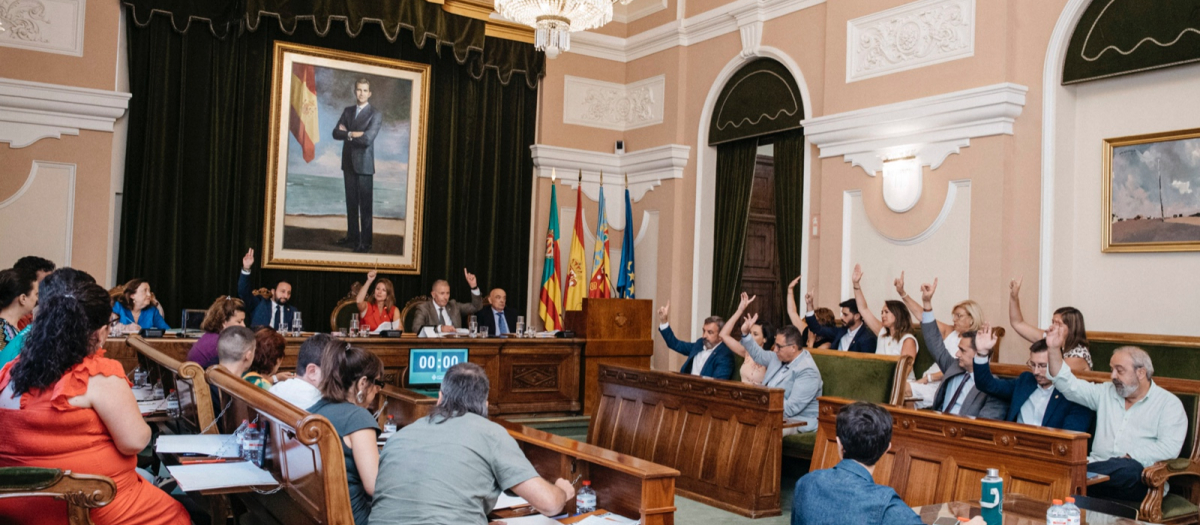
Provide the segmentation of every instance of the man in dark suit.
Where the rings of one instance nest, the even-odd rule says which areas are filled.
[[[1044,339],[1036,342],[1031,346],[1028,364],[1031,371],[1021,373],[1016,379],[997,379],[990,371],[989,356],[997,341],[997,337],[988,325],[984,325],[976,335],[977,352],[973,367],[976,387],[987,394],[1009,401],[1009,408],[1005,420],[1019,423],[1084,432],[1090,432],[1095,413],[1085,407],[1067,400],[1053,385],[1053,381],[1046,376],[1049,362],[1048,348]]]
[[[941,385],[935,395],[932,408],[943,413],[999,420],[1003,420],[1008,411],[1008,404],[1004,399],[990,395],[976,388],[973,367],[973,360],[976,355],[976,331],[969,331],[961,334],[958,358],[951,355],[945,346],[932,311],[932,298],[936,289],[936,278],[933,284],[925,284],[921,287],[924,311],[922,317],[922,331],[926,346],[936,362],[943,371],[944,375]]]
[[[239,276],[238,285],[238,294],[245,305],[248,316],[246,326],[254,327],[267,326],[278,331],[284,331],[290,328],[295,317],[300,311],[288,303],[292,290],[291,284],[284,280],[279,280],[271,291],[271,298],[268,300],[253,293],[250,281],[251,268],[254,261],[254,250],[250,248],[243,258],[243,266]]]
[[[690,343],[678,340],[669,325],[669,302],[658,311],[661,324],[659,330],[667,346],[675,352],[689,356],[680,371],[681,373],[711,378],[728,380],[733,376],[733,354],[721,340],[719,334],[724,321],[715,315],[704,320],[702,338]]]
[[[471,289],[472,299],[470,304],[460,304],[450,298],[450,290],[448,282],[444,280],[435,281],[431,291],[431,301],[416,305],[412,329],[419,334],[423,327],[430,326],[437,327],[437,331],[443,333],[452,333],[458,328],[462,327],[462,316],[474,314],[482,309],[483,303],[480,291],[477,285],[476,276],[464,269],[465,277]]]
[[[858,310],[856,301],[852,299],[840,303],[843,327],[829,326],[822,325],[815,317],[815,310],[813,297],[810,291],[805,297],[807,308],[805,319],[809,329],[820,337],[833,342],[834,348],[838,350],[865,353],[876,353],[877,337],[869,328],[864,328],[861,314]]]
[[[355,94],[357,105],[345,108],[333,133],[333,139],[343,141],[342,164],[346,197],[348,226],[346,236],[334,243],[343,246],[353,246],[355,252],[364,253],[371,250],[373,231],[373,176],[375,172],[374,155],[374,141],[381,128],[382,114],[367,102],[371,95],[369,80],[363,77],[355,83]]]
[[[500,336],[505,334],[512,333],[516,330],[516,313],[506,308],[506,294],[503,289],[497,288],[491,291],[487,299],[488,305],[476,314],[479,328],[487,327],[489,331],[489,336]]]

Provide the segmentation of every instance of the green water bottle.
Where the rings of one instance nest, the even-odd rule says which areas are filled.
[[[981,495],[980,500],[981,514],[987,525],[1003,525],[1002,505],[1003,497],[1003,480],[999,475],[999,469],[989,468],[986,475],[981,481]]]

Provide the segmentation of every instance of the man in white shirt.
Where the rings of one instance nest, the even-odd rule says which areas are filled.
[[[1129,501],[1142,501],[1149,489],[1142,481],[1142,470],[1158,462],[1178,458],[1186,435],[1188,420],[1183,406],[1178,397],[1153,383],[1153,364],[1144,350],[1130,346],[1115,349],[1110,360],[1112,382],[1097,384],[1076,378],[1068,366],[1063,366],[1062,352],[1067,328],[1060,325],[1047,331],[1045,340],[1050,348],[1048,376],[1067,399],[1096,411],[1097,422],[1087,471],[1107,475],[1111,480],[1088,487],[1088,496]]]
[[[317,334],[302,342],[297,359],[296,377],[277,383],[271,387],[270,392],[275,395],[301,409],[306,410],[322,398],[318,387],[322,378],[321,362],[326,350],[340,348],[343,343],[326,334]]]

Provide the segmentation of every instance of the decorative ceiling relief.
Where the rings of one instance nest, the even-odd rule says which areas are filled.
[[[5,30],[0,32],[0,46],[34,50],[82,57],[83,51],[84,21],[85,15],[85,0],[0,0],[0,26]]]
[[[848,22],[847,51],[847,83],[971,56],[974,52],[975,0],[922,0],[856,19]]]
[[[661,75],[626,85],[571,76],[565,76],[564,93],[564,123],[621,131],[639,128],[661,123],[663,119],[665,88],[665,76]]]

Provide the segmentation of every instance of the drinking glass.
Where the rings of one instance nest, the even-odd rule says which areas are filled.
[[[478,327],[479,333],[479,337],[483,338],[487,338],[488,336],[489,331],[489,327],[485,326],[480,326],[482,327]]]
[[[350,324],[347,335],[349,337],[356,337],[359,332],[359,314],[353,313],[351,316]]]
[[[473,315],[469,317],[469,338],[476,338],[478,334],[478,325],[477,316]]]
[[[524,335],[525,320],[524,316],[517,316],[516,328],[515,333],[517,337],[523,337]]]
[[[294,315],[292,325],[292,331],[294,337],[300,337],[302,332],[302,321],[300,312],[295,312]]]

